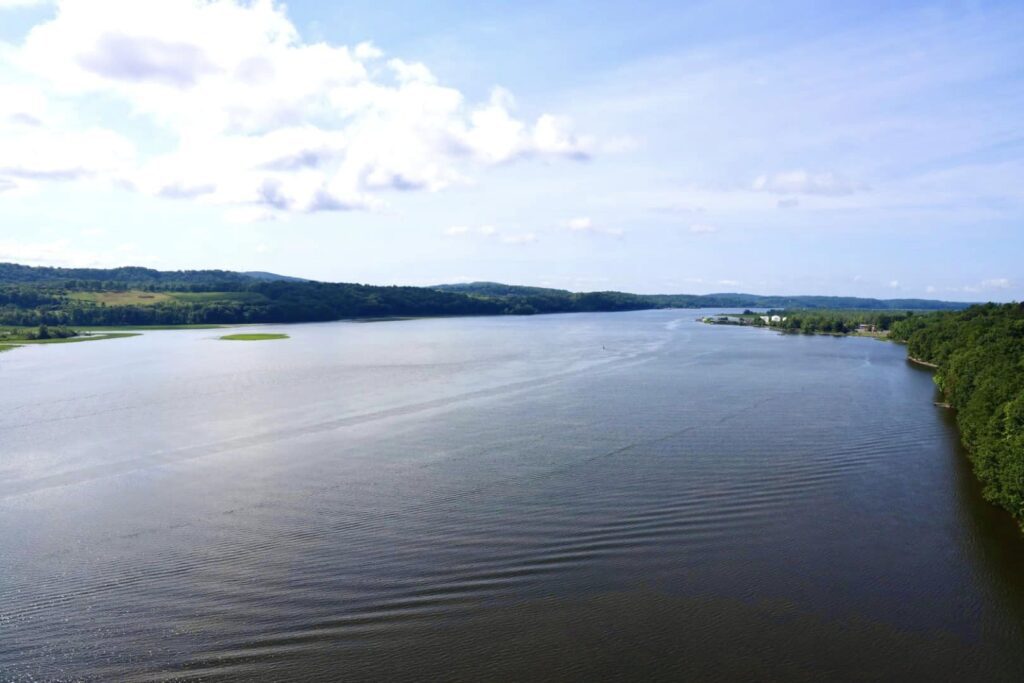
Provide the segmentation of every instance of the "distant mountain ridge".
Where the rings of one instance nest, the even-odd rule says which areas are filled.
[[[211,270],[195,270],[161,271],[143,267],[129,266],[105,269],[97,268],[77,268],[30,266],[12,263],[0,263],[0,284],[21,284],[62,282],[74,280],[89,281],[122,282],[136,284],[158,284],[174,282],[185,282],[193,284],[236,282],[244,282],[252,280],[272,281],[310,282],[306,279],[259,271],[240,272],[215,269]]]
[[[303,282],[313,282],[313,280],[298,277],[282,275],[263,271],[245,271],[240,274],[259,280],[268,281]]]
[[[651,308],[669,307],[692,308],[726,307],[841,309],[912,310],[958,310],[968,307],[970,303],[920,299],[887,299],[810,295],[762,295],[742,293],[680,294],[661,294],[645,295],[610,291],[590,293],[634,298],[651,304]],[[561,289],[511,285],[493,282],[479,282],[435,285],[436,290],[470,295],[510,299],[518,297],[579,297],[585,295]]]
[[[951,310],[965,308],[968,304],[914,299],[879,300],[850,297],[798,296],[766,296],[736,293],[645,295],[620,292],[580,292],[488,282],[417,287],[327,283],[257,271],[245,272],[210,270],[161,271],[136,267],[106,269],[34,267],[0,262],[0,325],[18,326],[53,325],[83,326],[272,323],[327,321],[349,318],[490,315],[525,315],[549,313],[605,312],[668,308],[790,308]]]

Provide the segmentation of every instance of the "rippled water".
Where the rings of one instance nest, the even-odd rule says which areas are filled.
[[[319,324],[288,327],[290,341],[221,343],[210,330],[151,332],[133,339],[16,350],[0,357],[0,679],[338,679],[592,680],[599,676],[638,679],[1021,679],[1024,674],[1024,541],[1009,519],[980,500],[948,416],[935,405],[930,375],[905,363],[903,348],[866,339],[784,337],[760,330],[699,325],[693,311]]]

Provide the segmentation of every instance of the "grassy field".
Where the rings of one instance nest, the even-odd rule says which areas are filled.
[[[81,292],[72,292],[67,295],[72,300],[83,301],[110,306],[141,305],[150,305],[174,300],[170,294],[161,292],[149,292],[138,290],[129,290],[125,291]]]
[[[227,335],[220,337],[221,340],[238,341],[256,341],[289,339],[289,335],[285,334],[254,333],[256,334],[237,334]]]
[[[254,292],[242,292],[168,292],[167,295],[177,301],[194,303],[198,302],[201,303],[217,301],[249,303],[258,303],[268,301],[264,295]]]
[[[68,299],[112,306],[125,306],[130,305],[143,306],[169,302],[199,303],[219,301],[227,302],[258,303],[267,300],[263,295],[255,292],[152,292],[140,290],[127,290],[123,291],[76,291],[68,293]]]

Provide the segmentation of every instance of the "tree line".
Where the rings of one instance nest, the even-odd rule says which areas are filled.
[[[766,316],[778,315],[785,319],[769,325],[787,332],[810,334],[845,334],[856,331],[864,324],[876,332],[888,332],[894,324],[916,315],[914,311],[907,311],[809,310],[784,311],[770,310]],[[763,321],[755,320],[755,324],[764,325]]]
[[[33,267],[0,262],[0,325],[34,326],[45,325],[101,326],[312,322],[349,318],[466,315],[525,315],[543,313],[595,312],[674,308],[799,306],[818,309],[911,307],[908,300],[883,301],[845,297],[781,297],[744,294],[676,295],[643,295],[612,291],[580,293],[557,289],[515,286],[484,282],[430,287],[405,287],[316,282],[264,273],[243,273],[219,270],[159,271],[136,267],[108,269]],[[147,302],[106,304],[102,296],[81,296],[134,291],[170,294]],[[963,304],[933,301],[916,303],[922,308],[958,308]]]
[[[891,338],[908,343],[908,356],[937,366],[935,380],[951,407],[955,408],[957,422],[977,476],[982,484],[985,497],[1008,510],[1020,523],[1024,525],[1024,303],[978,305],[959,312],[946,312],[911,316],[892,323]]]

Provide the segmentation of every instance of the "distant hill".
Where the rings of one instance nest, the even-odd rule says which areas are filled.
[[[72,281],[93,282],[114,282],[134,284],[164,284],[177,283],[197,285],[231,282],[239,283],[252,281],[256,278],[240,272],[217,270],[162,271],[139,267],[123,267],[107,269],[91,268],[36,267],[10,263],[0,263],[0,284],[27,284],[52,283]]]
[[[588,297],[603,297],[621,302],[630,301],[637,303],[640,308],[678,307],[683,308],[735,308],[739,307],[762,308],[849,309],[894,310],[959,310],[971,305],[967,303],[919,299],[884,299],[807,295],[762,295],[739,293],[715,293],[703,295],[687,294],[663,294],[645,295],[614,292],[575,293],[567,290],[513,285],[491,282],[473,282],[468,283],[436,285],[435,290],[485,297],[495,297],[507,300],[540,298],[570,301]]]
[[[161,271],[136,267],[105,269],[34,267],[0,262],[0,325],[32,326],[42,324],[79,326],[268,323],[325,321],[349,318],[460,315],[523,315],[544,313],[603,312],[666,308],[793,308],[848,309],[852,308],[941,310],[965,308],[966,304],[913,299],[889,300],[810,296],[764,296],[738,293],[643,295],[612,291],[578,293],[559,289],[519,286],[488,282],[417,287],[379,286],[311,281],[271,273],[212,270]]]
[[[312,280],[291,276],[282,275],[263,271],[246,271],[241,273],[241,274],[257,280],[268,281],[302,282],[312,282]]]
[[[567,295],[573,293],[568,290],[527,286],[510,285],[499,283],[482,281],[468,283],[444,284],[433,286],[435,290],[477,295],[502,297],[515,296],[548,295]]]

